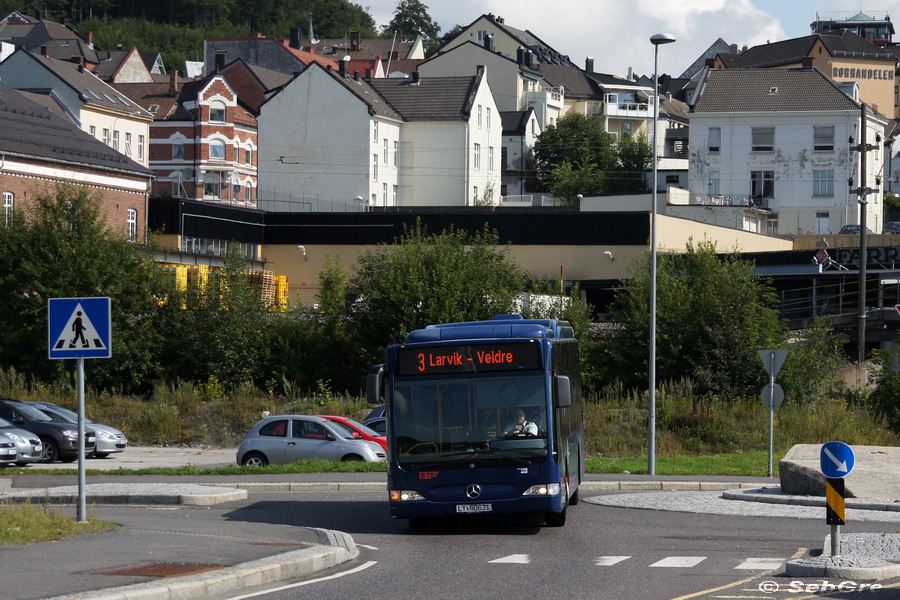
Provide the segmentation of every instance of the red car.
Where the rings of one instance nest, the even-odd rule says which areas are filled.
[[[341,416],[325,415],[318,415],[323,418],[333,421],[348,431],[353,437],[374,442],[378,444],[387,451],[387,441],[386,436],[382,435],[366,426],[351,418]]]

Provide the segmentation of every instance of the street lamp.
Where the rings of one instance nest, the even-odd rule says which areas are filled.
[[[654,48],[654,100],[652,150],[652,176],[651,237],[651,276],[650,305],[649,380],[648,384],[649,406],[648,439],[648,471],[649,475],[655,475],[656,395],[656,298],[657,272],[657,142],[659,99],[658,66],[658,46],[674,42],[677,40],[672,34],[660,33],[650,37],[650,41]]]

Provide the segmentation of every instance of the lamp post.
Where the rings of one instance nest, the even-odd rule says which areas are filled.
[[[658,68],[658,49],[660,45],[675,42],[676,38],[672,34],[664,33],[658,33],[649,38],[654,47],[654,100],[652,150],[652,174],[651,237],[651,278],[650,301],[649,381],[648,385],[649,407],[648,432],[648,471],[649,475],[655,475],[656,431],[656,297],[657,275],[657,142],[659,99]]]

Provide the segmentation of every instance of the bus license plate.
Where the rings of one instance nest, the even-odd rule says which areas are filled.
[[[492,512],[492,504],[460,504],[456,506],[456,513],[477,513]]]

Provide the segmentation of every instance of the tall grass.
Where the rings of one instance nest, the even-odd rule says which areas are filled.
[[[228,392],[215,378],[205,382],[181,382],[168,386],[157,386],[148,399],[86,390],[86,411],[88,418],[120,428],[135,445],[204,445],[229,448],[238,445],[246,432],[266,414],[336,414],[362,419],[370,409],[364,398],[334,394],[326,382],[318,381],[315,389],[304,391],[294,389],[285,397],[252,387],[242,387]],[[657,456],[662,457],[713,454],[729,454],[768,450],[769,411],[757,397],[729,403],[698,394],[691,380],[664,383],[657,392]],[[775,410],[774,441],[776,453],[783,453],[796,443],[818,444],[837,439],[852,445],[900,446],[900,438],[888,429],[885,422],[874,417],[864,404],[841,398],[830,398],[803,404],[787,404]],[[588,456],[620,458],[647,456],[648,399],[646,394],[626,390],[617,382],[586,395],[585,425]],[[0,371],[0,395],[23,400],[43,400],[76,409],[76,399],[66,384],[59,387],[30,384],[25,376],[12,370]]]

